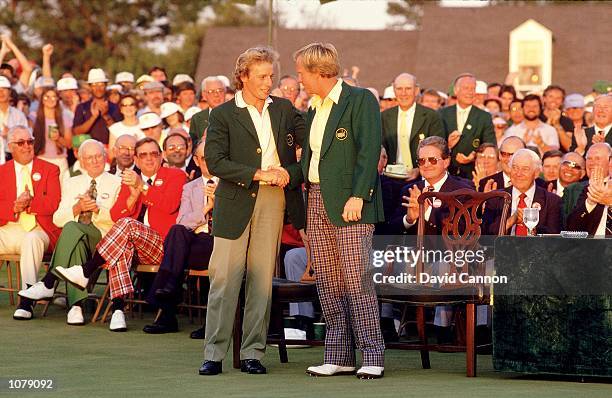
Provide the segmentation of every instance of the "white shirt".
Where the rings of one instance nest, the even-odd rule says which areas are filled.
[[[514,214],[517,210],[520,199],[521,192],[514,186],[512,189],[512,203],[510,215]],[[535,194],[536,186],[535,181],[532,185],[525,193],[526,196],[524,200],[527,208],[532,207],[534,195]],[[516,224],[512,228],[511,235],[515,235],[515,230]],[[518,220],[521,221],[523,220]]]
[[[109,128],[109,133],[113,138],[113,143],[120,136],[126,134],[131,135],[139,140],[145,137],[144,132],[139,128],[138,124],[131,126],[125,125],[123,121],[112,124]]]
[[[457,103],[456,108],[457,130],[461,133],[462,133],[468,118],[470,112],[472,107],[472,105],[471,105],[466,108],[461,108],[459,104],[458,105]]]
[[[405,117],[408,136],[410,137],[411,135],[413,124],[416,107],[416,101],[408,110],[404,111],[398,107],[397,133],[398,141],[396,159],[397,159],[396,164],[403,164],[404,162],[401,156],[400,145],[400,130],[402,114]]]
[[[276,148],[276,144],[274,139],[268,107],[273,101],[271,97],[266,98],[262,112],[260,113],[256,107],[245,102],[241,90],[235,93],[235,102],[237,107],[242,108],[247,108],[252,121],[255,127],[261,150],[261,170],[267,170],[272,167],[280,166],[280,160]]]
[[[601,128],[596,125],[593,126],[596,134],[600,131],[604,130],[604,137],[607,137],[608,133],[609,134],[612,127],[612,124],[609,124],[603,128]]]
[[[22,165],[14,160],[14,165],[15,169],[17,194],[18,196],[24,192],[25,188],[22,184],[22,180],[21,173],[24,167],[28,169],[28,173],[30,176],[30,180],[32,173],[33,161],[30,161],[27,165]],[[33,196],[34,194],[32,185],[30,188],[30,195]]]
[[[555,128],[543,122],[538,119],[538,126],[532,134],[532,138],[539,133],[545,145],[552,147],[552,149],[559,149],[559,143],[558,134]],[[524,138],[527,132],[527,127],[524,121],[519,124],[514,125],[507,129],[503,136],[501,141],[511,136],[516,136],[524,140]],[[537,146],[533,139],[526,142],[526,146]]]
[[[107,172],[104,172],[95,178],[97,195],[96,198],[96,203],[100,209],[98,214],[93,213],[92,218],[92,224],[99,229],[103,237],[107,233],[114,224],[110,214],[110,210],[116,201],[121,188],[121,179],[118,177]],[[78,221],[79,215],[74,216],[72,208],[78,200],[76,196],[86,194],[90,188],[92,178],[86,173],[69,178],[66,183],[62,186],[62,197],[58,208],[53,216],[53,221],[55,225],[61,228],[70,221]]]
[[[210,233],[208,223],[210,215],[211,217],[211,212],[208,212],[204,217],[202,224],[195,228],[194,233],[198,234],[202,232]],[[215,184],[218,184],[219,178],[215,176],[209,178],[204,176],[201,177],[205,188],[209,180],[213,180]],[[204,204],[203,208],[206,207],[209,199],[206,195],[206,193],[204,190]]]
[[[511,180],[509,176],[504,172],[502,170],[502,174],[504,182],[504,188],[506,188],[512,186]],[[499,187],[498,188],[499,190]]]
[[[147,181],[150,179],[152,182],[153,183],[154,183],[156,178],[156,174],[153,175],[149,177],[147,177],[143,174],[141,174],[141,177],[144,183],[148,185],[149,185]],[[149,209],[147,208],[146,212],[145,210],[145,215],[143,221],[144,225],[149,226],[150,226],[148,215],[149,213]],[[153,185],[152,183],[151,186]]]
[[[604,206],[604,210],[601,218],[597,228],[595,232],[595,236],[606,236],[606,226],[608,210],[608,206]],[[585,206],[589,214],[595,209],[596,205],[590,204],[588,200],[585,200]],[[612,182],[608,176],[605,180],[606,184]]]
[[[556,193],[559,197],[563,197],[564,190],[564,186],[562,185],[560,180],[558,178],[557,180],[557,184]]]
[[[425,181],[423,192],[427,191],[427,188],[431,186],[433,187],[433,190],[429,192],[440,192],[441,188],[448,179],[448,173],[445,174],[439,181],[432,185],[426,180]],[[403,219],[404,228],[408,229],[416,224],[416,220],[412,223],[408,223],[407,218],[407,214]],[[426,221],[430,221],[429,220],[431,214],[432,208],[430,205],[425,212],[424,216]]]

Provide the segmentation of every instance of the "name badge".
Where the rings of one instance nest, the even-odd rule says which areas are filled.
[[[161,179],[157,179],[154,183],[155,186],[162,186],[163,184],[163,180]]]
[[[41,174],[37,172],[35,172],[32,176],[32,180],[35,181],[40,181],[41,179]]]
[[[111,196],[107,193],[102,193],[101,195],[101,199],[107,199]]]
[[[471,124],[467,124],[467,126],[466,126],[468,130],[471,130],[472,129],[472,125]]]
[[[344,128],[338,128],[335,133],[336,138],[341,141],[345,140],[348,136],[348,131]]]
[[[440,208],[442,205],[442,201],[440,199],[436,198],[435,198],[432,203],[432,207],[436,208]]]

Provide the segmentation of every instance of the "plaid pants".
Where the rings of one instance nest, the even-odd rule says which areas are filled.
[[[380,328],[378,304],[373,282],[364,278],[374,226],[370,224],[358,224],[342,227],[334,226],[330,221],[325,210],[319,185],[314,185],[309,189],[307,216],[308,237],[310,242],[312,263],[315,272],[318,291],[326,324],[325,352],[324,363],[342,366],[355,366],[355,359],[354,345],[362,352],[364,366],[384,366],[384,342]]]
[[[136,254],[140,263],[153,265],[161,263],[163,255],[163,239],[157,231],[132,218],[123,218],[118,220],[102,240],[98,244],[96,249],[107,262],[103,267],[109,270],[109,281],[111,298],[124,296],[134,291],[133,284],[130,275],[130,270],[134,254]]]

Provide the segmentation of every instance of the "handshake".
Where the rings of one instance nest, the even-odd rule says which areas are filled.
[[[266,170],[257,170],[254,177],[254,180],[259,181],[266,183],[270,185],[275,185],[283,188],[289,184],[290,177],[286,169],[279,166],[274,166]]]

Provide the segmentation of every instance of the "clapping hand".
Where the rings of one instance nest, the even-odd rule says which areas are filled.
[[[29,190],[29,187],[26,186],[26,188],[17,198],[14,203],[13,210],[14,214],[20,213],[24,211],[29,207],[32,200],[32,197]]]
[[[592,171],[587,192],[587,201],[593,205],[599,204],[611,206],[612,204],[612,184],[604,182],[604,177],[606,174],[604,168],[597,167]]]
[[[472,180],[476,188],[477,187],[478,187],[481,180],[486,177],[486,172],[484,168],[484,167],[479,164],[475,164],[475,171],[472,171],[473,180],[472,178]]]
[[[92,211],[92,212],[96,213],[100,212],[97,204],[95,200],[91,198],[88,194],[83,194],[85,195],[78,195],[77,197],[78,201],[77,204],[79,211],[79,213],[84,212]]]
[[[605,137],[604,135],[599,133],[595,133],[592,138],[592,142],[593,144],[605,142]]]
[[[466,156],[466,155],[462,153],[458,153],[456,156],[456,161],[461,164],[467,164],[472,163],[475,159],[476,154],[473,150],[469,155]]]
[[[455,130],[449,134],[448,139],[448,146],[451,150],[457,144],[461,137],[461,133],[457,130]]]
[[[578,149],[582,152],[584,152],[588,142],[585,131],[584,130],[581,126],[576,126],[574,130],[574,137],[577,145],[577,149]]]
[[[485,193],[493,191],[497,189],[497,184],[493,179],[489,179],[485,184],[483,192]]]
[[[421,194],[421,191],[416,184],[409,188],[409,197],[405,196],[402,196],[402,206],[406,208],[406,220],[409,224],[413,224],[417,220],[419,216],[419,208],[418,199]],[[426,200],[425,205],[425,212],[428,207],[428,203]]]

